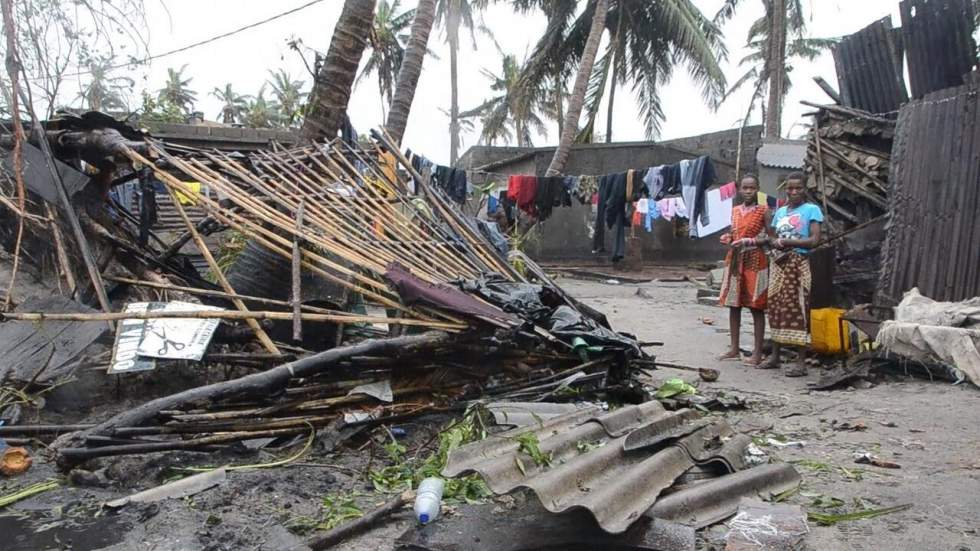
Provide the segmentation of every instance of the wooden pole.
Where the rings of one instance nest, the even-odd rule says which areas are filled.
[[[302,341],[301,294],[301,264],[300,237],[302,230],[305,203],[301,201],[296,212],[296,236],[293,241],[292,260],[292,298],[293,320],[293,339],[298,342]]]
[[[69,296],[74,295],[77,286],[71,265],[68,258],[64,245],[64,241],[55,215],[55,211],[49,203],[45,202],[45,207],[51,229],[56,251],[56,258],[68,286]]]
[[[263,311],[246,310],[231,310],[150,311],[146,312],[93,312],[83,313],[63,312],[59,313],[43,312],[20,312],[0,313],[0,321],[30,321],[34,322],[53,321],[114,321],[128,319],[217,319],[253,321],[258,320],[292,320],[295,314],[291,312]],[[394,318],[347,314],[328,314],[304,313],[299,316],[303,321],[346,323],[369,323],[418,326],[458,331],[468,328],[466,324],[406,318]],[[243,298],[235,295],[237,301]],[[281,353],[269,351],[274,354]]]
[[[204,242],[193,223],[188,216],[175,191],[168,187],[169,193],[177,211],[191,235],[196,245],[207,262],[216,279],[227,294],[234,296],[231,300],[238,310],[242,312],[248,312],[244,302],[236,296],[234,290],[226,278],[207,246]],[[251,328],[262,345],[269,353],[280,354],[279,350],[254,318],[250,318],[245,321]]]
[[[406,505],[414,501],[416,493],[412,490],[408,490],[396,496],[372,511],[358,518],[334,528],[322,534],[310,537],[305,544],[314,551],[318,551],[332,547],[347,538],[370,527],[401,509]]]
[[[822,152],[820,132],[819,115],[814,115],[814,132],[817,156],[818,158],[818,171],[820,182],[823,211],[825,215],[828,213],[827,194],[827,190],[826,181],[824,173],[824,160]]]

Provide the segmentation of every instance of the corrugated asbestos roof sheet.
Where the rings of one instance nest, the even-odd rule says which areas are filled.
[[[462,447],[451,453],[442,475],[449,477],[472,473],[480,474],[493,492],[501,495],[522,487],[533,490],[547,510],[556,513],[572,509],[585,509],[592,513],[601,528],[610,533],[622,533],[657,501],[658,496],[695,465],[716,465],[728,473],[746,469],[745,456],[750,437],[735,433],[723,419],[703,417],[692,411],[667,412],[659,402],[653,401],[604,413],[597,408],[580,409],[525,427],[519,427]],[[535,433],[541,453],[551,456],[550,464],[538,465],[521,447],[517,437],[528,432]]]
[[[798,143],[791,142],[777,143],[764,143],[757,153],[757,162],[762,165],[769,167],[800,169],[804,168],[804,163],[806,152],[806,143],[802,141]]]

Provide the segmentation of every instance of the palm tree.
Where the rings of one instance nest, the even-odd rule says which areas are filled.
[[[559,173],[564,169],[571,146],[578,129],[578,123],[584,103],[587,84],[592,70],[605,24],[608,6],[608,0],[596,0],[591,17],[591,23],[588,37],[585,43],[569,103],[568,109],[564,117],[563,128],[559,143],[548,169],[546,175],[551,176]]]
[[[455,165],[458,159],[458,152],[460,144],[460,134],[458,94],[458,66],[459,32],[461,25],[469,28],[475,49],[474,22],[474,11],[484,9],[487,4],[487,0],[438,0],[436,11],[436,24],[445,27],[446,39],[450,49],[450,73],[451,95],[450,120],[450,164]]]
[[[805,14],[800,0],[762,0],[766,15],[755,22],[749,30],[747,44],[754,52],[742,60],[739,64],[762,63],[741,76],[728,94],[752,79],[756,85],[748,109],[747,119],[758,99],[766,95],[768,107],[763,116],[766,136],[777,137],[781,135],[782,106],[790,85],[788,58],[813,59],[836,41],[828,39],[806,39]],[[732,17],[742,0],[725,0],[724,4],[715,17],[715,23],[721,23]],[[791,33],[793,38],[788,44],[787,37]]]
[[[411,30],[411,34],[397,78],[395,91],[386,123],[386,128],[396,143],[400,143],[405,131],[418,80],[420,76],[424,57],[427,51],[427,41],[433,25],[435,13],[435,0],[419,0],[413,20]]]
[[[223,103],[219,116],[221,120],[224,124],[232,124],[241,122],[248,107],[248,101],[249,97],[241,95],[233,91],[231,83],[227,83],[223,90],[216,87],[209,93],[214,97]]]
[[[274,101],[267,100],[264,96],[267,86],[263,84],[257,95],[248,102],[244,117],[244,121],[247,126],[251,128],[272,128],[281,124],[281,107]]]
[[[180,109],[185,113],[190,113],[193,109],[194,104],[197,98],[196,92],[189,89],[192,78],[184,78],[183,73],[187,66],[185,63],[178,71],[168,67],[168,77],[164,87],[158,91],[158,101],[161,103],[168,103]]]
[[[276,71],[268,71],[273,78],[267,82],[271,87],[279,107],[281,124],[290,128],[302,118],[303,102],[308,93],[302,91],[305,82],[301,80],[293,80],[290,74],[283,68]]]
[[[490,90],[499,93],[475,108],[459,114],[460,123],[479,116],[482,124],[481,141],[489,145],[494,145],[498,140],[509,143],[516,137],[518,147],[533,147],[532,132],[546,137],[546,127],[539,113],[548,113],[548,96],[541,94],[534,96],[525,95],[526,90],[519,86],[520,76],[523,68],[513,55],[504,55],[502,59],[502,69],[499,75],[483,69],[483,74],[491,81]]]
[[[335,28],[327,55],[316,73],[307,111],[301,131],[304,140],[331,139],[335,137],[344,120],[352,88],[360,61],[370,33],[375,5],[375,0],[345,0],[344,6]]]
[[[372,53],[357,79],[358,83],[372,73],[376,74],[380,93],[382,98],[382,111],[383,117],[392,100],[394,85],[404,54],[402,43],[407,37],[404,33],[414,17],[414,8],[398,14],[401,0],[393,0],[390,5],[386,0],[379,0],[369,40]]]
[[[771,81],[767,66],[769,53],[768,36],[769,18],[764,16],[756,21],[749,29],[746,46],[752,51],[739,61],[739,67],[748,67],[731,86],[725,94],[725,100],[746,84],[752,83],[754,91],[750,99],[745,119],[748,120],[757,102],[768,95],[769,85]],[[838,39],[809,38],[805,36],[806,32],[802,17],[795,17],[796,11],[791,8],[789,22],[791,26],[792,39],[786,46],[786,62],[783,66],[782,95],[777,105],[781,106],[792,85],[790,75],[793,69],[791,60],[795,59],[811,61],[837,43]],[[769,122],[773,107],[763,108],[767,115],[762,118]]]
[[[110,59],[93,60],[88,63],[88,69],[90,73],[90,79],[87,86],[82,90],[79,96],[87,106],[87,108],[94,111],[113,110],[123,111],[128,109],[125,93],[133,88],[135,83],[131,78],[123,76],[109,77]]]
[[[700,12],[692,0],[661,0],[645,2],[626,0],[609,0],[604,26],[609,33],[609,39],[590,76],[585,105],[586,121],[580,140],[590,141],[594,134],[594,127],[605,92],[609,89],[607,139],[613,135],[612,111],[618,85],[630,84],[637,98],[648,138],[657,138],[664,116],[658,92],[670,79],[676,66],[684,65],[701,89],[702,95],[711,107],[715,107],[725,91],[725,77],[719,63],[727,54],[718,27]],[[519,0],[519,8],[543,8],[549,19],[548,31],[535,47],[524,80],[529,87],[568,67],[575,67],[582,57],[596,9],[596,0],[589,0],[585,10],[576,16],[575,3],[556,0]]]

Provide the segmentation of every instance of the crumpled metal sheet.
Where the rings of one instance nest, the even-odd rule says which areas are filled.
[[[571,412],[528,427],[517,428],[462,447],[451,453],[442,475],[450,477],[476,472],[481,475],[491,490],[498,494],[508,493],[518,488],[532,489],[547,510],[556,513],[574,509],[586,509],[592,514],[601,528],[610,533],[622,533],[657,501],[658,496],[686,471],[698,463],[722,462],[726,469],[744,467],[743,454],[748,438],[732,438],[736,435],[727,422],[720,420],[664,445],[630,452],[624,451],[624,444],[630,433],[638,428],[671,416],[658,402],[653,401],[597,416],[594,411],[586,410]],[[541,453],[551,456],[550,464],[540,465],[521,450],[517,437],[528,432],[535,433]]]

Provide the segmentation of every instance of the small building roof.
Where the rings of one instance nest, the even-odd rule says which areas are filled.
[[[804,167],[807,144],[803,140],[793,141],[786,140],[781,142],[765,143],[762,146],[757,152],[756,158],[758,163],[763,166],[777,168],[800,169]]]

